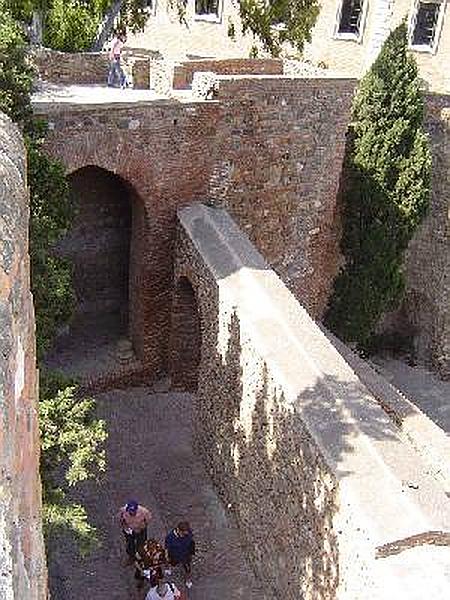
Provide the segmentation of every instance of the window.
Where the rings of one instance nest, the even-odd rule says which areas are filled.
[[[150,15],[155,15],[156,11],[156,0],[144,0],[145,7]]]
[[[196,16],[207,20],[219,21],[219,0],[195,0],[195,12]]]
[[[336,33],[336,37],[346,39],[360,40],[363,28],[365,13],[365,0],[342,0],[339,13]]]
[[[416,5],[411,24],[411,32],[410,42],[412,47],[426,51],[432,51],[436,50],[442,19],[444,4],[444,0],[419,0]]]

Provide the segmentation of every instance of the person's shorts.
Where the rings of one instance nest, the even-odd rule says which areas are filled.
[[[192,561],[192,556],[187,557],[184,559],[176,559],[173,557],[169,555],[168,560],[169,564],[173,567],[174,567],[180,564],[189,567]]]

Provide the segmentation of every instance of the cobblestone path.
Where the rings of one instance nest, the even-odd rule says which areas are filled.
[[[51,600],[140,600],[145,597],[145,592],[137,592],[132,568],[123,566],[125,556],[122,539],[113,515],[132,496],[152,510],[154,518],[149,534],[162,539],[166,530],[182,518],[188,518],[195,532],[198,546],[193,569],[194,584],[187,597],[191,600],[259,600],[269,597],[262,593],[246,560],[232,521],[217,496],[199,458],[194,454],[192,445],[191,398],[188,394],[155,393],[148,388],[141,387],[109,392],[98,396],[98,413],[107,423],[109,438],[107,447],[108,471],[99,484],[86,484],[78,493],[100,533],[103,545],[86,559],[80,558],[69,539],[62,539],[51,552],[50,569]],[[179,574],[173,578],[176,583],[180,583]]]

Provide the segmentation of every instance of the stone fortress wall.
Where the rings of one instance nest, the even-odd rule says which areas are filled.
[[[402,310],[401,321],[406,322],[409,333],[414,335],[414,342],[418,361],[433,367],[446,379],[450,379],[450,96],[430,95],[427,98],[426,126],[429,136],[433,159],[432,182],[432,194],[429,212],[410,244],[406,257],[406,295]]]
[[[37,414],[37,374],[35,360],[35,332],[34,313],[30,288],[30,268],[28,250],[28,222],[29,216],[25,151],[20,133],[7,117],[0,113],[0,279],[0,334],[1,340],[0,365],[0,597],[5,600],[44,600],[47,596],[45,556],[42,532],[42,514],[39,472],[39,434]]]
[[[450,503],[443,486],[430,475],[429,469],[357,376],[224,210],[197,205],[180,210],[176,249],[174,314],[171,341],[171,371],[178,386],[198,390],[195,400],[196,443],[228,509],[236,515],[245,548],[269,596],[309,600],[369,598],[373,600],[389,598],[408,599],[447,598],[448,582]]]
[[[226,206],[250,235],[253,241],[292,290],[304,281],[315,305],[303,296],[299,296],[315,317],[322,315],[331,290],[331,282],[341,261],[339,249],[340,227],[340,207],[336,202],[337,184],[341,167],[343,134],[349,120],[349,105],[356,82],[332,77],[320,72],[309,72],[301,65],[300,77],[290,64],[264,60],[193,61],[168,68],[166,61],[154,57],[150,59],[150,79],[168,94],[173,93],[174,82],[180,87],[190,86],[199,74],[195,69],[212,69],[199,84],[201,91],[214,86],[220,102],[202,140],[199,130],[195,136],[196,147],[204,154],[206,168],[199,179],[210,177],[206,190],[211,201]],[[418,360],[438,370],[444,377],[448,377],[450,328],[448,312],[449,284],[445,264],[448,259],[448,209],[447,175],[449,167],[447,112],[450,105],[449,96],[429,94],[427,98],[426,126],[429,131],[434,160],[432,206],[429,214],[411,244],[407,262],[407,295],[402,310],[388,319],[390,329],[407,335],[413,333]],[[107,116],[114,130],[119,129],[119,137],[144,140],[146,133],[141,129],[125,134],[123,125],[113,116]],[[49,142],[49,148],[58,156],[62,131]],[[100,135],[107,148],[113,147],[100,131],[110,126],[95,124],[97,140]],[[73,151],[64,148],[62,155],[70,169],[73,162]],[[163,120],[159,119],[157,137],[170,135]],[[280,66],[292,76],[263,75],[265,71],[279,70]],[[178,110],[187,115],[193,109],[178,103]],[[209,112],[199,101],[195,113]],[[54,61],[53,77],[58,78],[58,61]],[[252,196],[252,201],[241,202],[242,193]],[[147,106],[148,114],[163,114]],[[319,269],[318,277],[312,276],[312,269]],[[162,164],[165,156],[153,157]],[[169,112],[178,113],[173,103]],[[147,171],[137,178],[149,178]],[[76,140],[83,136],[82,132],[76,132]],[[189,145],[191,141],[188,134],[184,141]],[[92,148],[93,143],[88,142],[85,147]],[[248,213],[242,221],[240,213]],[[68,115],[71,109],[65,108],[64,113]],[[243,75],[255,71],[261,74]],[[285,234],[290,239],[286,247]]]
[[[46,105],[35,109],[37,115],[48,118],[50,130],[47,140],[47,151],[64,162],[69,174],[92,164],[117,175],[133,189],[133,229],[130,272],[130,322],[132,339],[139,357],[156,373],[164,369],[167,362],[167,343],[172,291],[172,264],[175,235],[176,212],[178,208],[203,199],[227,207],[238,223],[315,316],[321,316],[337,266],[338,220],[335,201],[339,180],[350,104],[354,82],[345,80],[307,80],[270,77],[255,80],[231,76],[220,81],[219,101],[215,102],[179,102],[172,100],[126,105],[114,104],[114,111],[105,106]]]

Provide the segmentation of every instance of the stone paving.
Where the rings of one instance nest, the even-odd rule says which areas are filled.
[[[73,104],[82,105],[143,103],[156,101],[167,100],[169,96],[159,94],[155,91],[151,89],[146,89],[142,90],[130,88],[121,89],[117,88],[110,88],[105,85],[63,85],[46,82],[41,82],[39,89],[35,90],[32,96],[32,104],[37,107],[44,105],[58,105]],[[170,98],[182,101],[192,102],[192,92],[189,90],[172,90],[170,93]]]
[[[102,544],[88,559],[79,557],[73,544],[69,539],[63,539],[53,548],[49,567],[52,600],[77,600],[81,598],[100,600],[140,600],[145,597],[145,592],[138,592],[133,577],[133,568],[123,566],[125,555],[120,532],[114,519],[118,508],[132,496],[152,510],[154,518],[148,533],[161,539],[168,528],[182,518],[187,518],[195,531],[198,549],[193,568],[194,585],[186,597],[190,600],[259,600],[270,597],[261,591],[247,562],[232,517],[220,502],[198,456],[194,452],[192,442],[192,397],[187,394],[157,392],[153,389],[142,387],[104,393],[98,397],[98,414],[106,421],[109,434],[107,447],[108,463],[107,473],[98,484],[86,484],[78,492],[101,536]],[[174,581],[180,584],[180,574],[174,574]]]
[[[438,376],[421,366],[411,367],[403,361],[391,358],[374,357],[373,361],[376,365],[377,370],[412,402],[450,436],[450,382],[441,380]]]

